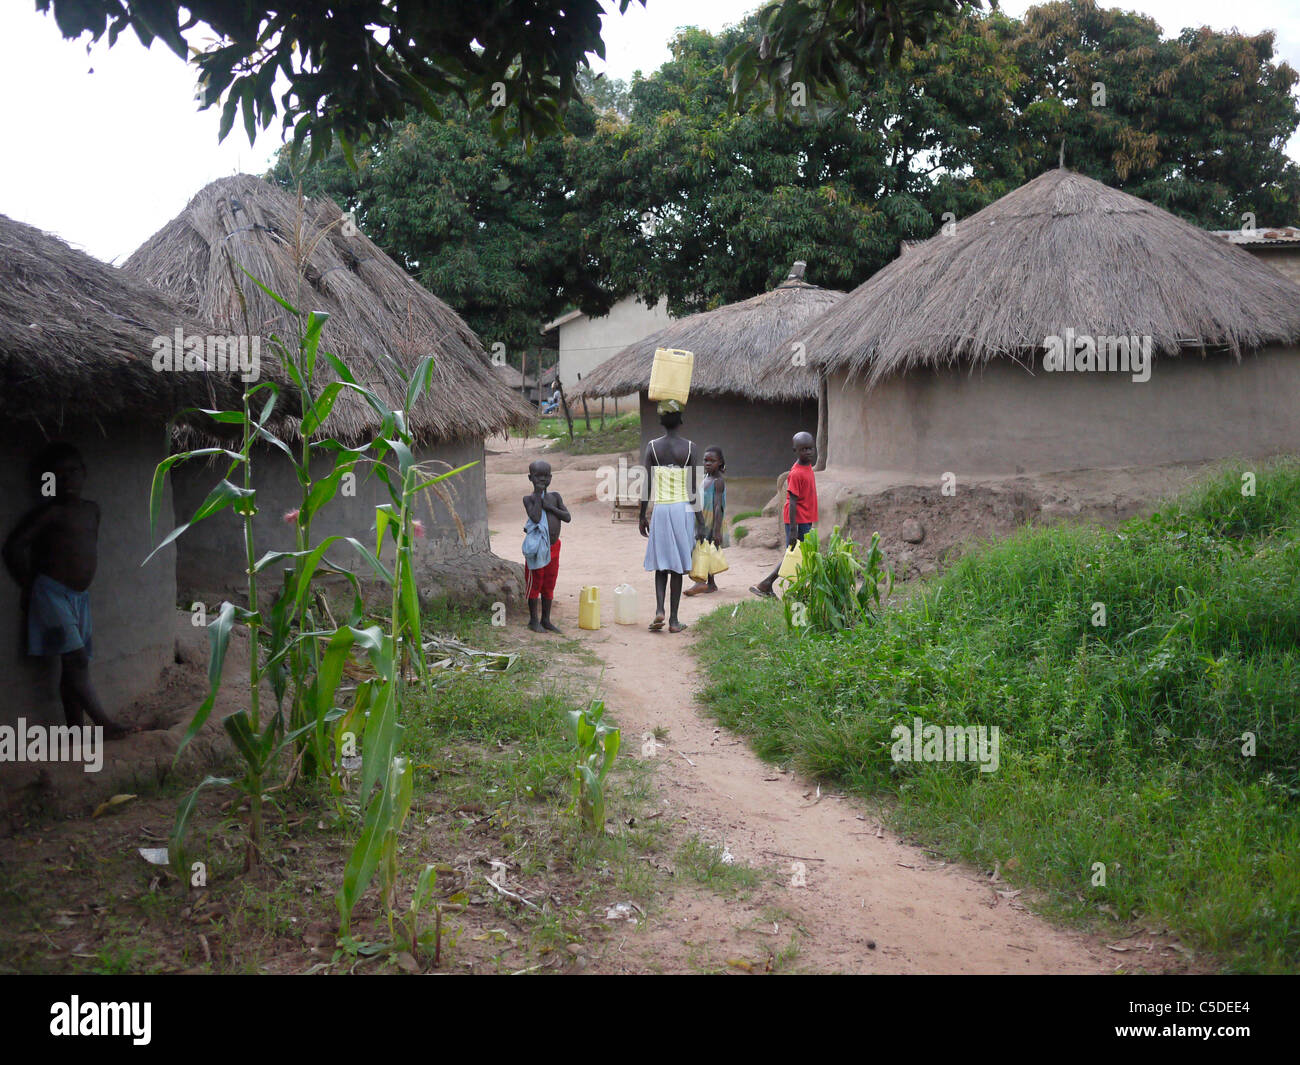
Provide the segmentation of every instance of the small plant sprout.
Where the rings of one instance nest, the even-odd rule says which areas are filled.
[[[602,701],[593,701],[587,709],[570,711],[566,715],[573,731],[578,755],[574,769],[574,801],[570,808],[577,811],[581,823],[590,830],[596,832],[604,831],[605,817],[604,784],[620,747],[620,733],[618,728],[603,723],[605,707]]]

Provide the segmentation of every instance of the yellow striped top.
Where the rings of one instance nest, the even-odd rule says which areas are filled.
[[[688,501],[686,478],[687,471],[685,467],[677,466],[653,466],[653,486],[652,501],[656,503],[668,504]]]

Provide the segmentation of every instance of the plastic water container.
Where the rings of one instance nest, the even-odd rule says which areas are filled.
[[[647,397],[652,401],[676,400],[684,404],[688,399],[693,370],[694,356],[690,351],[660,348],[655,351]]]
[[[596,630],[601,627],[599,589],[595,586],[583,586],[580,591],[579,600],[579,627],[583,629]]]
[[[637,591],[627,583],[619,584],[614,590],[615,602],[615,620],[617,624],[631,625],[637,623]]]

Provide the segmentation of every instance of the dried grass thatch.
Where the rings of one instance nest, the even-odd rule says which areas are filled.
[[[1045,173],[956,225],[952,235],[940,233],[884,267],[814,324],[793,337],[806,343],[809,361],[829,372],[843,371],[872,383],[891,373],[921,366],[977,365],[999,356],[1028,360],[1049,335],[1136,336],[1152,336],[1152,351],[1172,356],[1184,348],[1226,348],[1239,357],[1243,350],[1300,339],[1300,288],[1247,253],[1149,203],[1064,168]],[[774,380],[783,374],[784,349],[777,349],[764,358],[765,375]]]
[[[778,378],[760,378],[761,358],[844,298],[844,293],[815,286],[802,280],[803,264],[797,262],[789,277],[774,289],[749,299],[680,319],[618,352],[584,378],[580,394],[591,396],[620,396],[647,389],[656,348],[687,349],[695,354],[691,396],[733,394],[760,401],[816,399],[818,381],[810,365],[794,368]],[[784,349],[787,366],[792,355],[788,346]]]
[[[78,418],[101,420],[153,416],[164,422],[183,408],[238,404],[244,388],[235,374],[208,372],[158,372],[153,369],[154,338],[173,335],[176,327],[201,336],[210,330],[153,288],[72,247],[53,235],[0,214],[0,417],[35,421],[51,431]]]
[[[183,212],[141,246],[123,268],[168,292],[221,331],[245,328],[237,283],[247,303],[248,328],[295,343],[297,326],[293,317],[246,278],[239,266],[301,310],[330,313],[320,345],[343,359],[358,380],[379,392],[392,406],[401,407],[405,390],[398,368],[409,371],[423,355],[435,355],[433,386],[410,413],[411,428],[422,442],[483,437],[534,421],[532,408],[499,382],[477,336],[451,308],[423,287],[355,227],[345,236],[345,219],[338,206],[328,199],[305,200],[250,175],[237,175],[210,183],[192,199]],[[376,416],[358,395],[343,391],[326,426],[331,435],[353,442],[367,438],[379,425]]]

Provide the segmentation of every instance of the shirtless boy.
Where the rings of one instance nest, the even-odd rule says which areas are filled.
[[[127,732],[108,717],[90,681],[89,664],[92,652],[92,630],[88,589],[96,573],[100,510],[98,504],[81,496],[87,472],[80,453],[71,444],[55,443],[46,448],[35,465],[40,491],[48,498],[24,515],[5,542],[2,551],[5,566],[22,589],[22,600],[27,616],[28,652],[32,655],[60,655],[61,665],[60,694],[68,726],[83,726],[83,713],[105,730],[105,739],[118,739]]]

